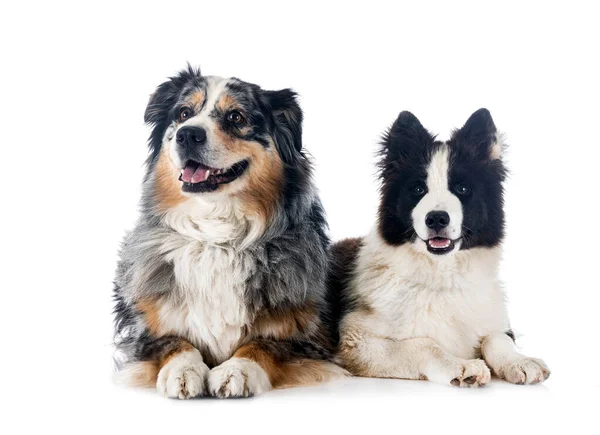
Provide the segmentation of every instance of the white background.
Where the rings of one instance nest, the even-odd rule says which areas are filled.
[[[393,2],[393,7],[370,1],[362,5],[322,2],[318,5],[198,0],[192,3],[24,2],[4,3],[1,12],[0,95],[2,151],[0,163],[2,249],[0,377],[1,433],[53,432],[158,433],[382,433],[488,433],[564,430],[574,433],[598,433],[599,358],[598,331],[600,223],[599,196],[599,15],[590,2],[455,3]],[[304,143],[316,160],[318,185],[327,211],[334,239],[365,234],[373,224],[377,202],[373,154],[381,134],[401,110],[412,110],[426,126],[444,138],[478,108],[487,106],[511,146],[508,160],[512,175],[507,187],[508,234],[502,272],[508,295],[513,326],[524,335],[519,342],[526,353],[547,360],[553,376],[541,386],[514,386],[498,381],[481,390],[462,390],[415,381],[351,379],[318,387],[274,392],[249,400],[202,399],[185,402],[163,399],[151,390],[122,389],[111,384],[112,281],[119,241],[135,219],[149,131],[141,119],[150,93],[166,78],[185,66],[187,60],[208,74],[235,76],[273,90],[289,86],[299,92],[305,114]]]

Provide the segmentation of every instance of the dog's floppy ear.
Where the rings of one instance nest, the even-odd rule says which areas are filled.
[[[482,107],[471,115],[463,127],[455,132],[454,138],[459,145],[466,147],[470,147],[473,154],[481,160],[494,160],[498,159],[502,156],[503,146],[501,135],[499,135],[496,127],[489,111]]]
[[[302,148],[302,129],[303,113],[297,101],[297,95],[292,89],[285,89],[277,91],[264,91],[264,95],[267,105],[272,112],[275,124],[273,134],[275,145],[283,161],[289,164],[295,161],[300,155]]]
[[[180,71],[178,75],[170,78],[159,86],[156,90],[150,97],[144,116],[144,121],[153,127],[151,135],[149,139],[149,146],[152,153],[151,161],[159,154],[165,132],[170,123],[170,112],[177,103],[182,90],[187,84],[199,83],[202,76],[199,68],[194,68],[189,63],[187,69]]]
[[[169,111],[177,101],[179,89],[173,78],[159,85],[155,92],[150,97],[144,116],[144,122],[151,125],[157,125],[164,121],[168,115]]]
[[[175,78],[172,78],[161,84],[157,89],[150,97],[144,116],[144,122],[152,126],[152,131],[149,138],[148,144],[151,154],[149,158],[149,162],[154,161],[160,153],[163,137],[168,126],[169,111],[177,101],[179,88],[175,82]]]
[[[163,137],[168,126],[169,111],[176,102],[178,97],[178,87],[173,78],[161,84],[157,89],[150,97],[144,116],[144,122],[152,126],[152,131],[149,138],[148,144],[151,153],[148,162],[154,161],[160,153]]]

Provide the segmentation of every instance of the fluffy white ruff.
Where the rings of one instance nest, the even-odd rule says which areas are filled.
[[[471,359],[477,356],[475,350],[479,347],[481,338],[497,331],[509,330],[509,323],[502,286],[496,278],[501,249],[473,249],[434,259],[428,253],[418,253],[410,246],[393,247],[385,244],[375,229],[365,240],[364,247],[359,255],[355,277],[351,284],[352,288],[377,313],[353,321],[362,324],[362,329],[376,336],[385,336],[400,340],[416,337],[430,337],[446,351],[461,359]]]
[[[189,339],[196,347],[207,348],[214,357],[214,362],[219,363],[228,359],[239,345],[243,328],[248,326],[249,320],[244,296],[248,280],[256,271],[256,259],[253,253],[240,247],[249,240],[253,240],[262,231],[245,218],[232,201],[212,202],[193,198],[171,211],[164,217],[165,223],[175,229],[176,233],[156,241],[168,262],[173,265],[179,293],[177,298],[165,300],[161,307],[159,315],[164,334],[172,333]]]

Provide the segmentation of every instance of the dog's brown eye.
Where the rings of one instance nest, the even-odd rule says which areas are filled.
[[[179,121],[182,122],[186,121],[187,120],[191,117],[191,111],[189,108],[185,107],[181,109],[180,108],[179,117]]]
[[[236,111],[231,111],[227,116],[227,120],[237,125],[244,123],[244,119],[240,112]]]

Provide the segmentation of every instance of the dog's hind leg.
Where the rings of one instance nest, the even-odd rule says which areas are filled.
[[[372,336],[362,334],[349,334],[347,330],[343,335],[339,354],[342,364],[352,373],[358,376],[409,379],[425,379],[440,383],[463,387],[477,387],[487,384],[490,379],[490,372],[484,361],[480,359],[466,360],[455,357],[446,352],[430,338],[417,338],[398,340],[391,338]]]

